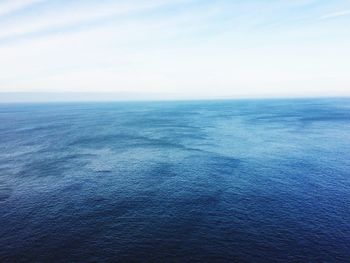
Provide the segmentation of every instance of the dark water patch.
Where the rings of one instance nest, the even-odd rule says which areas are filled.
[[[79,145],[89,145],[106,142],[108,143],[116,141],[121,141],[125,139],[140,139],[142,140],[143,138],[131,135],[126,135],[120,134],[122,135],[110,135],[90,136],[80,138],[74,141],[69,144],[70,146]]]
[[[114,171],[110,169],[97,169],[96,171],[97,173],[102,175],[105,174],[111,173]]]
[[[57,129],[67,128],[65,124],[53,124],[51,125],[38,125],[30,127],[24,127],[16,130],[15,132],[18,133],[33,133],[46,131],[51,130],[56,130],[57,132]]]
[[[307,125],[308,123],[319,122],[346,122],[350,120],[348,109],[339,106],[335,104],[334,105],[327,103],[303,103],[305,104],[299,102],[297,105],[292,105],[284,104],[272,106],[267,106],[260,110],[259,115],[254,112],[247,113],[247,119],[251,122],[261,125],[272,123],[282,124],[284,123],[293,125],[297,125],[300,123],[303,125]]]
[[[145,136],[128,134],[107,134],[109,135],[104,135],[88,136],[80,138],[74,141],[69,144],[71,146],[77,145],[79,146],[81,145],[86,146],[91,145],[104,144],[111,145],[119,143],[124,144],[136,144],[140,142],[149,142],[151,143],[155,141],[155,140]]]
[[[301,118],[301,121],[308,122],[315,122],[319,121],[326,122],[336,122],[341,121],[346,122],[350,121],[350,117],[348,113],[342,113],[332,114],[328,113],[321,116],[313,116]]]
[[[153,117],[151,118],[143,118],[132,120],[127,121],[124,125],[132,127],[139,127],[141,124],[144,129],[154,128],[172,128],[177,130],[186,129],[199,129],[200,127],[192,125],[193,124],[188,123],[183,119],[173,119],[168,116],[164,119],[164,115],[159,115],[158,119]],[[184,117],[186,116],[181,116]]]
[[[13,188],[3,184],[0,181],[0,203],[3,202],[4,202],[11,197],[13,190]]]
[[[184,138],[180,134],[178,139],[172,137],[160,138],[158,139],[140,135],[120,134],[114,135],[104,135],[91,137],[87,137],[76,140],[70,143],[69,146],[76,146],[88,148],[109,148],[118,149],[119,152],[126,149],[127,150],[134,148],[145,148],[168,149],[178,149],[200,151],[200,150],[193,148],[187,147],[180,143],[174,141],[180,141]],[[186,135],[185,138],[189,138]]]
[[[46,157],[39,158],[35,157],[27,163],[23,165],[21,172],[19,174],[20,177],[38,177],[63,176],[64,172],[72,168],[77,168],[85,162],[87,161],[77,162],[76,164],[75,160],[80,160],[81,156],[72,154],[73,155],[68,155],[48,158]]]
[[[204,151],[200,151],[199,153],[192,155],[188,156],[185,161],[186,165],[191,169],[196,168],[200,173],[204,169],[208,172],[212,173],[214,175],[216,174],[221,176],[228,175],[232,175],[239,165],[241,161],[240,159],[220,155],[212,152]]]

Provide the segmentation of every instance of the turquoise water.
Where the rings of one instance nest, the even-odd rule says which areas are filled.
[[[350,99],[305,99],[301,100],[253,100],[231,101],[41,104],[0,104],[0,262],[233,262],[350,262]]]

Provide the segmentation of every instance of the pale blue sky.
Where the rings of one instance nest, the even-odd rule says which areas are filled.
[[[0,91],[91,92],[122,92],[179,94],[190,97],[225,97],[314,96],[350,96],[350,0],[163,0],[0,0]]]

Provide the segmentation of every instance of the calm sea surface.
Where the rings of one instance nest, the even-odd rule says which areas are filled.
[[[0,104],[0,262],[242,262],[350,262],[350,99],[325,99],[321,100],[257,100],[196,102],[98,103],[63,104]]]

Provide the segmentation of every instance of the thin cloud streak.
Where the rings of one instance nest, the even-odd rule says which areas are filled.
[[[328,19],[336,18],[344,16],[346,16],[350,15],[350,10],[346,10],[342,11],[331,13],[325,15],[320,18],[321,20]]]
[[[44,10],[40,11],[40,17],[36,14],[16,20],[11,22],[7,22],[0,32],[0,40],[6,41],[8,39],[15,38],[21,36],[39,35],[41,33],[64,30],[84,24],[91,25],[97,24],[105,19],[124,17],[124,19],[136,13],[151,11],[158,8],[170,5],[174,5],[183,3],[183,0],[154,0],[150,1],[142,0],[128,0],[130,1],[106,2],[97,3],[92,4],[80,5],[72,1],[64,6],[53,9]]]
[[[4,1],[0,2],[0,16],[7,15],[11,14],[11,13],[22,9],[31,5],[46,1],[47,0],[6,0],[8,1]]]

